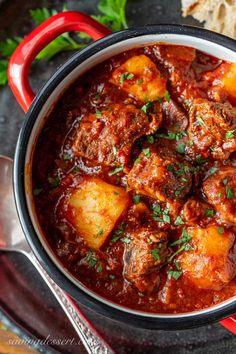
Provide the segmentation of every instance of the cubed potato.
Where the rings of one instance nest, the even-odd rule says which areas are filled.
[[[78,233],[78,234],[82,236],[90,248],[99,249],[103,244],[111,232],[118,219],[127,206],[129,201],[129,197],[125,190],[125,189],[107,183],[98,178],[86,178],[71,194],[68,202],[68,206],[71,216],[70,221]]]
[[[220,290],[222,288],[236,275],[236,251],[234,247],[235,236],[234,233],[221,227],[214,226],[210,226],[204,229],[197,227],[190,227],[186,229],[187,233],[192,237],[191,242],[193,249],[182,251],[178,258],[179,262],[184,274],[196,287],[204,289]]]
[[[232,96],[236,98],[236,63],[234,63],[230,65],[229,68],[223,78],[223,84],[227,92]]]
[[[132,57],[114,71],[112,75],[112,82],[116,85],[120,86],[124,90],[134,96],[138,99],[142,101],[155,101],[159,97],[163,97],[165,93],[166,89],[166,81],[164,77],[162,77],[160,72],[156,66],[148,56],[142,55]]]

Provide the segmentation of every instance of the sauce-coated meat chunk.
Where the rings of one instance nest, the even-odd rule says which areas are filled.
[[[83,157],[93,162],[100,164],[112,166],[124,164],[128,162],[132,146],[136,139],[146,134],[150,134],[156,130],[161,123],[162,116],[158,112],[149,122],[149,117],[143,112],[132,105],[115,104],[107,109],[101,111],[97,111],[96,114],[90,114],[83,118],[77,131],[72,148],[75,155]]]
[[[155,101],[159,97],[163,97],[165,93],[166,89],[166,81],[154,63],[150,58],[145,55],[140,55],[138,56],[134,56],[129,59],[123,64],[114,71],[112,75],[112,82],[117,85],[123,90],[129,93],[137,99],[143,101]]]
[[[209,203],[215,207],[218,212],[222,215],[223,220],[234,223],[236,223],[236,167],[224,166],[219,168],[215,173],[211,175],[204,181],[203,186],[203,191]]]
[[[169,148],[169,141],[166,139],[159,139],[156,148],[153,147],[148,150],[143,150],[134,166],[128,175],[128,183],[129,187],[139,193],[164,202],[182,201],[191,188],[192,180],[189,164],[185,161],[180,160]]]
[[[209,101],[205,99],[195,99],[193,102],[190,114],[189,137],[193,143],[194,149],[205,158],[211,156],[216,159],[227,159],[232,151],[236,151],[236,136],[234,136],[234,129],[236,129],[236,110],[228,103],[217,103]]]
[[[193,48],[181,46],[169,45],[159,45],[154,47],[154,53],[157,58],[168,71],[169,75],[169,81],[173,90],[178,94],[180,101],[188,100],[192,100],[194,98],[199,97],[199,93],[196,84],[195,79],[195,75],[194,71],[191,66],[196,56],[196,50]]]
[[[169,102],[164,102],[162,105],[163,117],[163,121],[162,125],[164,126],[166,130],[173,132],[176,132],[185,131],[188,126],[188,118],[185,112],[180,108],[176,102],[171,99],[170,100]]]
[[[126,279],[132,283],[142,292],[151,293],[159,284],[159,270],[165,261],[168,253],[167,247],[168,237],[166,232],[145,228],[141,228],[129,235],[131,242],[126,244],[123,258],[124,266],[124,275]]]
[[[186,229],[187,233],[191,236],[192,249],[181,253],[178,258],[182,270],[185,277],[186,277],[198,288],[204,289],[221,290],[236,274],[236,250],[234,245],[235,237],[234,233],[221,227],[211,226],[206,228],[190,227]]]

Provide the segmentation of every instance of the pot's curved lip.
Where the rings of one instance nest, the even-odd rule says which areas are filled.
[[[44,103],[60,82],[74,69],[85,60],[99,51],[125,39],[129,39],[152,34],[176,34],[200,38],[217,44],[236,52],[236,41],[227,37],[200,28],[181,25],[148,25],[148,26],[129,29],[114,33],[91,44],[71,57],[65,64],[61,66],[43,87],[34,100],[28,112],[19,136],[16,148],[14,163],[14,173],[13,178],[14,192],[17,209],[21,224],[30,246],[40,262],[54,280],[74,298],[93,309],[102,314],[115,319],[128,322],[137,326],[155,329],[169,329],[190,328],[220,320],[234,313],[236,309],[236,299],[230,299],[221,304],[201,311],[182,314],[171,315],[159,314],[151,314],[129,309],[115,304],[108,300],[105,303],[98,300],[77,287],[68,279],[54,263],[44,249],[35,231],[28,212],[24,188],[25,158],[28,142],[33,126]]]

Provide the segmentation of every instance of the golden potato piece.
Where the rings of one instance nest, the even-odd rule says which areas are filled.
[[[142,101],[155,101],[159,97],[163,97],[165,93],[166,89],[166,80],[162,77],[160,72],[150,58],[144,55],[137,55],[139,56],[134,56],[129,59],[123,64],[113,72],[111,81],[116,85],[120,86],[124,90],[134,96],[138,99]]]
[[[197,227],[190,227],[186,229],[187,233],[192,237],[191,242],[193,249],[181,253],[178,258],[182,270],[184,275],[195,284],[196,287],[204,289],[220,290],[222,288],[236,275],[236,253],[235,247],[233,248],[235,237],[234,233],[223,228],[224,227],[211,226],[204,229]]]
[[[69,220],[76,230],[84,239],[90,248],[99,249],[105,241],[112,230],[116,222],[126,207],[129,201],[129,197],[123,188],[114,186],[107,183],[98,178],[86,178],[78,188],[73,191],[69,199],[68,205],[71,217]]]
[[[223,84],[228,94],[229,94],[234,97],[236,97],[236,63],[234,63],[229,66],[229,69],[224,76],[222,82],[223,80]]]

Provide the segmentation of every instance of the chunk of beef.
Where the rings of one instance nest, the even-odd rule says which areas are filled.
[[[130,58],[113,72],[111,81],[121,89],[127,92],[131,95],[137,99],[141,101],[155,101],[159,97],[163,97],[165,93],[166,89],[166,79],[163,77],[153,61],[145,55],[138,55]]]
[[[205,99],[194,99],[190,114],[189,137],[193,143],[193,146],[197,154],[201,154],[205,158],[211,156],[215,159],[227,159],[232,151],[236,151],[236,136],[234,136],[234,130],[236,127],[236,109],[232,107],[229,103],[217,103],[209,101]]]
[[[224,166],[219,168],[216,172],[208,177],[203,183],[203,191],[209,203],[214,206],[217,211],[221,214],[223,219],[229,222],[236,223],[236,171],[235,167],[228,166]]]
[[[186,130],[188,126],[188,118],[185,112],[180,108],[176,102],[171,99],[169,102],[165,102],[162,104],[163,118],[163,126],[169,131],[177,133],[178,132]]]
[[[194,198],[189,198],[185,204],[184,204],[182,212],[184,221],[186,225],[206,224],[207,223],[213,219],[211,218],[215,215],[215,211],[216,210],[212,209],[212,206],[206,203],[201,201]]]
[[[196,84],[195,86],[195,75],[194,71],[191,66],[196,56],[196,51],[194,48],[186,47],[175,45],[159,45],[154,47],[154,53],[157,58],[168,71],[171,88],[178,94],[178,96],[182,102],[186,100],[191,101],[193,98],[200,97],[200,94]]]
[[[131,241],[130,243],[126,244],[123,258],[124,266],[124,271],[123,271],[125,278],[136,286],[139,291],[150,293],[159,286],[159,271],[166,259],[168,252],[167,248],[168,236],[166,232],[145,228],[139,228],[137,231],[131,232],[129,236]]]
[[[90,114],[82,119],[82,120],[74,138],[72,149],[75,155],[83,157],[95,163],[111,166],[125,164],[129,161],[129,157],[133,143],[137,139],[143,135],[152,133],[160,126],[162,119],[161,113],[157,113],[149,122],[149,117],[143,112],[132,105],[116,104],[105,110],[99,111],[95,114]]]
[[[138,162],[135,163],[127,178],[129,187],[139,193],[145,195],[163,202],[183,201],[187,193],[191,190],[192,178],[190,171],[190,167],[189,163],[180,159],[170,148],[170,141],[166,139],[159,139],[156,147],[150,147],[148,155],[145,150],[139,155]]]
[[[185,277],[186,277],[197,287],[202,289],[221,290],[236,274],[236,259],[235,236],[233,232],[224,229],[219,231],[219,227],[215,226],[210,226],[206,228],[190,227],[186,229],[187,233],[191,236],[191,242],[193,249],[187,251],[183,251],[178,257],[178,261]]]

